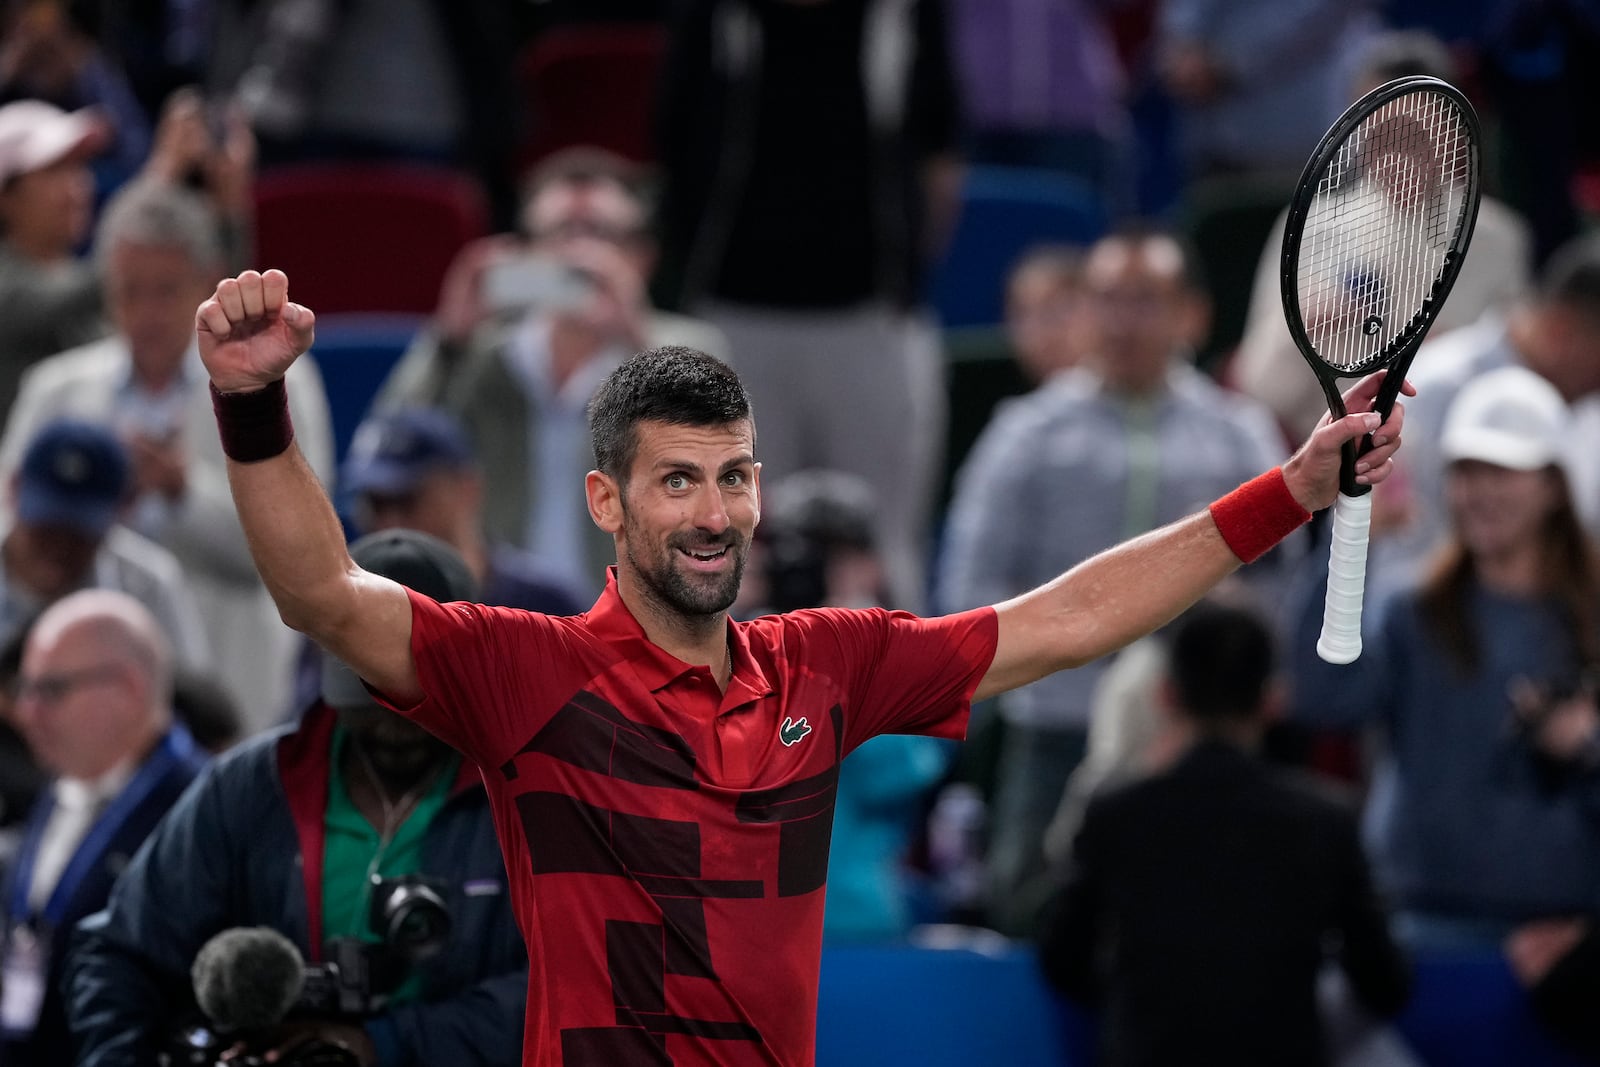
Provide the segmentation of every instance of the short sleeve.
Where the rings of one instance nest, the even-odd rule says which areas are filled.
[[[985,607],[936,618],[923,618],[899,611],[823,609],[795,612],[785,617],[790,625],[803,628],[801,638],[808,649],[809,666],[832,673],[848,695],[845,747],[848,752],[875,735],[886,733],[917,734],[961,740],[965,735],[972,697],[994,658],[999,626],[993,608]]]
[[[460,602],[443,604],[408,589],[413,615],[411,650],[425,699],[410,708],[386,704],[483,766],[495,766],[509,758],[551,714],[552,694],[561,693],[578,657],[569,654],[573,636],[559,618],[532,612]]]

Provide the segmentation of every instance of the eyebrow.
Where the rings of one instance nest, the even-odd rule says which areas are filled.
[[[681,471],[699,476],[704,473],[704,469],[697,463],[666,458],[657,462],[656,469],[663,471]],[[718,469],[718,475],[723,474],[743,466],[754,466],[753,454],[745,453],[725,461]]]

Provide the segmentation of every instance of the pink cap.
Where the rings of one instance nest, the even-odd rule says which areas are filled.
[[[19,100],[0,107],[0,185],[19,175],[39,170],[73,155],[92,155],[104,147],[109,131],[95,109],[87,108],[68,113],[53,105],[39,100]]]

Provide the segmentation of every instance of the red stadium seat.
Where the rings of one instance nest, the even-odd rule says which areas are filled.
[[[262,267],[278,267],[290,276],[292,298],[320,313],[359,312],[430,313],[436,307],[442,275],[461,246],[489,232],[488,213],[484,195],[475,179],[455,170],[407,164],[338,162],[298,165],[265,171],[256,184],[256,263]]]
[[[652,127],[657,81],[665,45],[665,29],[653,24],[601,24],[554,27],[529,42],[518,63],[518,76],[531,125],[518,157],[524,170],[560,148],[591,144],[611,151],[640,164],[655,161]]]

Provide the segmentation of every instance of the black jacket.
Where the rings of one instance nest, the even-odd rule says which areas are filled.
[[[1060,990],[1100,1006],[1102,1064],[1304,1066],[1326,1062],[1315,999],[1317,974],[1332,949],[1359,1000],[1379,1015],[1397,1012],[1408,996],[1409,972],[1390,935],[1361,850],[1355,813],[1318,789],[1221,741],[1201,741],[1167,772],[1108,794],[1090,804],[1075,844],[1068,879],[1046,923],[1040,956],[1047,978]]]

